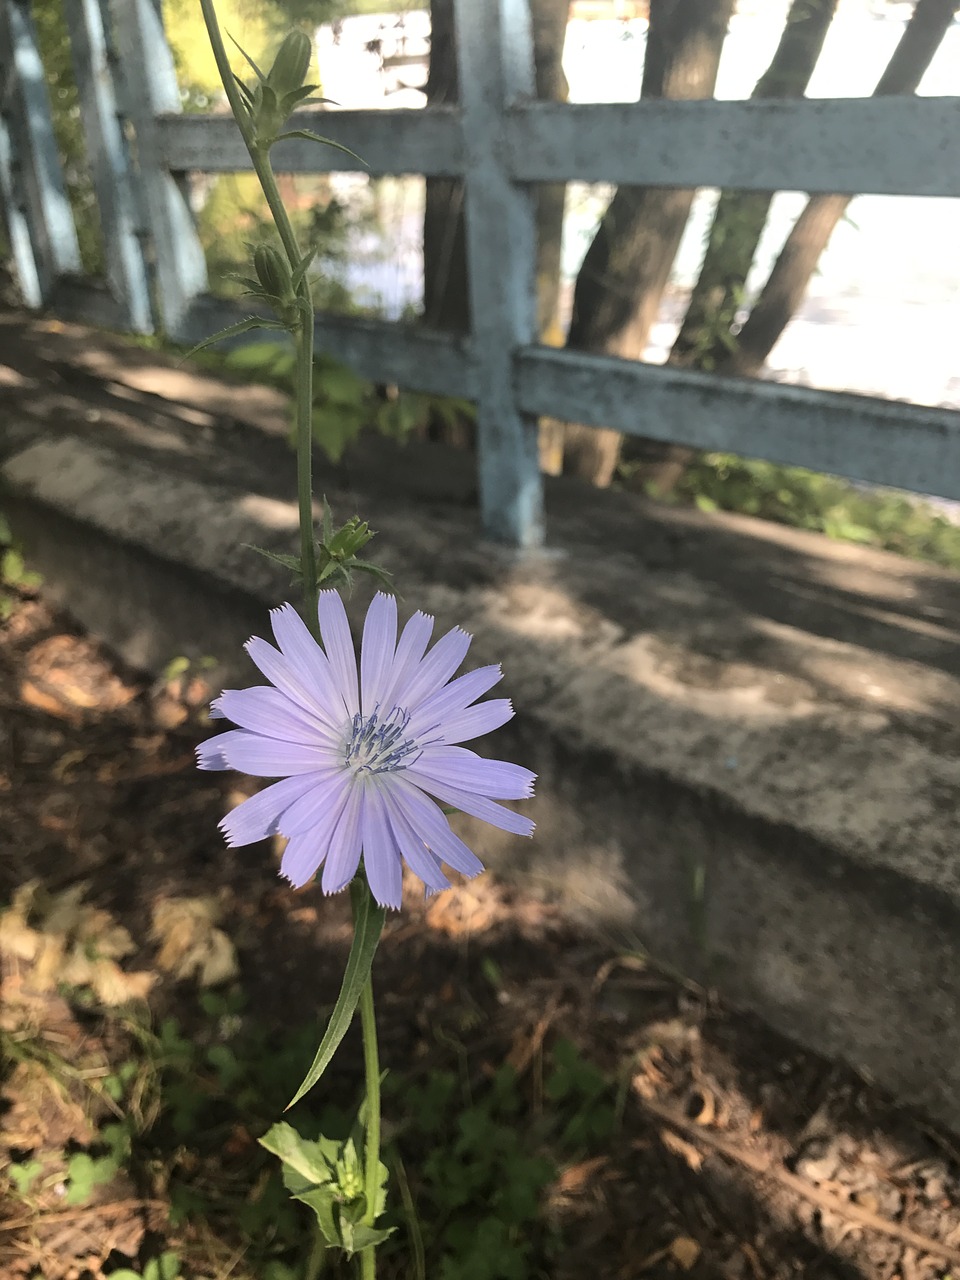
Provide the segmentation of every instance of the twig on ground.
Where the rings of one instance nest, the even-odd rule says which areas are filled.
[[[960,1251],[930,1237],[916,1232],[877,1213],[806,1182],[803,1178],[775,1164],[767,1157],[750,1152],[668,1108],[648,1099],[639,1098],[641,1106],[652,1115],[712,1150],[762,1176],[771,1178],[803,1198],[830,1212],[846,1218],[866,1228],[886,1235],[908,1246],[943,1259],[953,1266],[960,1266]]]

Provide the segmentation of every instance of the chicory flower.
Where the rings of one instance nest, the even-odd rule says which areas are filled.
[[[508,698],[476,702],[502,678],[496,664],[453,678],[466,656],[472,637],[456,627],[427,649],[435,621],[421,612],[412,615],[399,638],[395,597],[378,592],[369,608],[364,625],[359,667],[343,603],[337,591],[321,592],[318,611],[323,647],[317,644],[294,608],[288,603],[270,612],[277,648],[254,636],[245,647],[270,685],[222,692],[211,712],[240,726],[210,739],[198,748],[199,766],[280,779],[235,808],[220,824],[229,845],[238,847],[278,833],[288,838],[280,871],[295,887],[305,885],[321,867],[323,892],[338,893],[354,878],[361,860],[372,894],[381,906],[400,907],[403,860],[431,892],[450,887],[442,863],[470,877],[484,870],[481,862],[452,830],[436,800],[518,835],[532,835],[534,822],[495,801],[530,797],[536,775],[516,764],[486,759],[459,745],[500,727],[515,714]]]

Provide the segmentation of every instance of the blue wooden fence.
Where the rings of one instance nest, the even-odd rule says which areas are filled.
[[[823,392],[544,348],[536,343],[534,265],[535,233],[534,183],[576,180],[671,186],[960,197],[960,98],[933,98],[563,105],[534,102],[533,55],[527,0],[456,0],[462,105],[422,110],[304,111],[302,124],[354,150],[372,175],[462,176],[465,180],[472,334],[464,339],[410,325],[319,315],[317,348],[348,363],[365,377],[434,393],[466,397],[477,402],[479,486],[483,525],[489,535],[524,548],[543,539],[543,492],[537,457],[536,418],[546,415],[710,450],[721,449],[960,500],[960,413],[843,393]],[[49,105],[28,0],[0,0],[0,200],[27,305],[144,332],[159,327],[178,342],[195,343],[242,313],[211,295],[188,201],[188,173],[247,170],[250,160],[230,117],[183,115],[170,54],[154,0],[64,0],[108,264],[107,291],[82,278],[76,237],[52,133]],[[315,172],[361,168],[343,153],[295,139],[272,153],[278,171]]]

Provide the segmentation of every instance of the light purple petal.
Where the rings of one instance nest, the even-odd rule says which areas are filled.
[[[325,720],[337,730],[343,725],[344,718],[353,714],[347,707],[328,659],[293,606],[287,604],[270,612],[274,635],[280,648],[292,669],[298,672],[313,698],[326,711]]]
[[[459,628],[453,628],[438,641],[420,663],[408,681],[402,685],[398,685],[394,692],[394,700],[406,710],[411,711],[448,681],[464,660],[472,639],[470,635]]]
[[[413,828],[435,855],[458,872],[471,877],[483,871],[483,864],[461,839],[451,830],[446,817],[438,806],[417,787],[408,782],[400,774],[392,776],[390,783],[390,798],[403,812]]]
[[[438,857],[427,848],[422,838],[413,827],[402,806],[402,802],[396,799],[389,788],[385,788],[382,794],[388,813],[389,822],[396,842],[411,871],[420,878],[428,892],[439,892],[450,887],[450,881],[443,872]]]
[[[532,795],[536,774],[513,763],[483,758],[464,748],[455,746],[427,747],[415,763],[417,773],[443,784],[453,786],[495,799],[525,799]]]
[[[314,780],[312,789],[294,802],[281,817],[280,830],[284,836],[294,836],[326,821],[329,814],[335,810],[338,815],[352,776],[338,764],[323,772],[311,775]]]
[[[394,836],[379,789],[376,785],[365,786],[361,811],[361,828],[365,874],[371,891],[376,901],[382,906],[399,909],[402,902],[402,869],[401,854]]]
[[[410,732],[415,735],[437,727],[441,728],[448,718],[459,713],[502,679],[502,672],[499,665],[489,665],[460,676],[426,699],[412,714]]]
[[[232,768],[223,753],[221,742],[227,734],[221,733],[204,741],[197,746],[196,751],[198,768],[202,770],[226,770]]]
[[[438,732],[444,743],[451,744],[469,740],[496,730],[512,718],[515,713],[510,699],[494,699],[466,709],[441,722]]]
[[[314,876],[327,855],[331,846],[333,834],[340,820],[349,796],[349,790],[345,785],[337,792],[330,788],[320,788],[329,804],[310,826],[299,830],[289,838],[281,863],[281,872],[297,889],[305,884]]]
[[[356,785],[348,788],[346,801],[330,841],[330,846],[325,862],[322,883],[323,891],[328,894],[338,892],[346,886],[356,873],[359,862],[362,842],[360,817],[364,788]]]
[[[293,701],[326,722],[331,718],[325,704],[319,697],[304,673],[266,641],[259,637],[252,637],[245,646],[251,659],[272,684]],[[342,719],[347,720],[346,710]]]
[[[270,737],[310,745],[327,744],[332,745],[338,741],[332,730],[316,716],[275,688],[264,686],[256,686],[243,690],[225,690],[213,705],[226,717],[240,727]]]
[[[337,591],[330,590],[320,591],[318,606],[318,615],[324,647],[334,676],[336,685],[351,717],[359,711],[358,679],[355,649],[342,599]]]
[[[330,753],[322,746],[309,746],[264,737],[241,728],[221,734],[201,745],[198,751],[201,768],[223,768],[222,764],[205,762],[210,759],[224,759],[228,767],[251,775],[277,778],[305,773],[324,768],[331,761]]]
[[[392,668],[382,693],[383,706],[386,714],[398,704],[397,691],[406,684],[423,656],[433,631],[434,621],[432,617],[421,612],[417,612],[408,620],[401,633]]]
[[[301,775],[273,783],[239,804],[228,813],[219,824],[228,845],[232,847],[241,846],[278,834],[280,818],[286,808],[314,785],[311,775]]]
[[[361,646],[360,680],[361,694],[361,709],[364,717],[370,716],[382,699],[393,664],[397,642],[397,606],[395,597],[379,591],[374,597],[366,615]],[[385,713],[392,708],[383,708]]]
[[[492,800],[455,786],[440,782],[419,773],[414,767],[405,771],[405,778],[441,801],[501,829],[523,836],[531,836],[536,825],[529,819],[496,803]]]

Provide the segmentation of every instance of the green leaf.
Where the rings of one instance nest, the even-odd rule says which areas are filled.
[[[226,354],[225,363],[229,369],[259,377],[264,376],[277,380],[288,378],[294,371],[296,360],[295,354],[284,344],[276,340],[267,340],[260,342],[251,343]]]
[[[332,404],[315,406],[312,416],[312,426],[314,438],[332,462],[338,462],[342,456],[347,445],[359,435],[364,425],[364,415],[359,405]]]
[[[337,142],[319,135],[311,130],[305,129],[298,129],[279,134],[273,141],[278,142],[288,139],[301,138],[332,147],[349,155],[367,168],[366,163],[362,158],[349,148]]]
[[[8,585],[17,585],[25,575],[25,564],[21,553],[13,547],[4,552],[0,560],[0,579]]]
[[[299,103],[303,103],[319,86],[315,84],[304,86],[286,93],[281,97],[279,105],[280,111],[286,116],[290,115]]]
[[[317,252],[314,246],[304,255],[292,273],[291,279],[294,289],[298,289]]]
[[[359,405],[369,393],[369,383],[360,377],[346,365],[330,365],[318,375],[318,392],[327,400],[339,405],[354,407]]]
[[[32,1184],[42,1171],[43,1167],[42,1163],[34,1158],[21,1163],[15,1163],[10,1165],[7,1170],[7,1174],[16,1187],[18,1193],[22,1196],[28,1195]]]
[[[162,674],[164,681],[170,682],[189,671],[190,665],[190,661],[188,657],[181,655],[172,659],[164,668]]]
[[[352,1022],[362,991],[370,972],[384,923],[386,910],[375,903],[366,882],[358,876],[351,884],[350,890],[354,910],[355,930],[339,996],[311,1067],[287,1108],[299,1101],[320,1079]]]
[[[302,571],[299,557],[283,553],[276,553],[253,544],[241,544],[246,548],[258,553],[266,558],[287,568],[296,575],[300,575]]]
[[[71,1205],[81,1204],[88,1200],[96,1186],[111,1181],[118,1171],[118,1161],[110,1155],[95,1159],[85,1152],[78,1152],[70,1157],[68,1163],[68,1179],[69,1185],[65,1198],[65,1203]]]
[[[331,1247],[342,1247],[342,1239],[334,1210],[338,1194],[333,1184],[327,1186],[312,1188],[299,1193],[292,1192],[293,1198],[311,1208],[316,1215],[319,1227],[325,1239]]]
[[[265,329],[286,331],[286,326],[277,321],[262,317],[250,317],[217,332],[193,347],[181,357],[180,364],[200,351],[223,339],[241,334],[256,329]]]
[[[176,1280],[180,1273],[180,1262],[179,1255],[170,1249],[162,1253],[159,1258],[151,1259],[145,1264],[143,1271],[143,1280]]]
[[[336,1160],[337,1146],[324,1138],[317,1141],[306,1140],[288,1123],[280,1122],[273,1125],[269,1131],[259,1139],[260,1145],[281,1159],[285,1167],[295,1171],[309,1187],[329,1183],[333,1176],[330,1165],[329,1152]]]
[[[350,1255],[361,1252],[371,1246],[378,1246],[390,1236],[395,1228],[379,1229],[362,1224],[353,1225],[341,1217],[341,1241],[343,1249]]]
[[[245,51],[231,34],[229,37],[243,57],[253,70],[261,84],[266,83],[266,77],[254,61]]]

